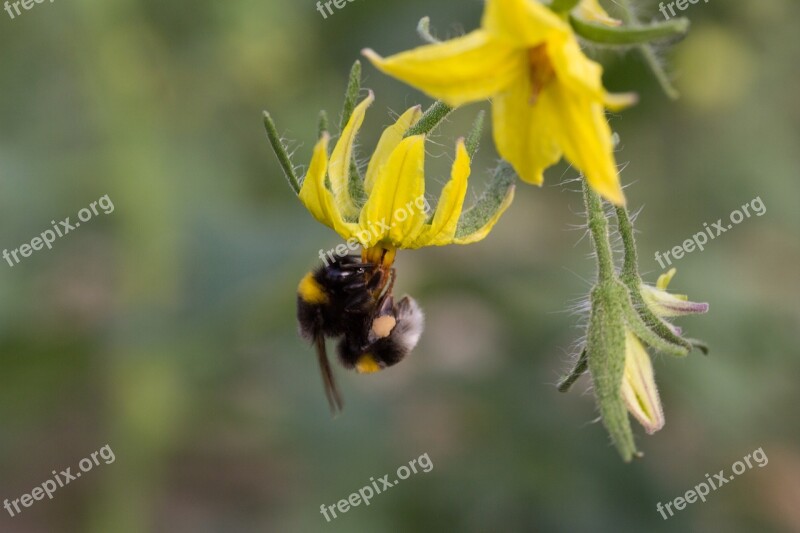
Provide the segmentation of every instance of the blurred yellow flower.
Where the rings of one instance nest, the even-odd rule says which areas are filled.
[[[385,129],[369,162],[363,182],[366,200],[362,202],[352,195],[349,181],[354,141],[368,107],[375,99],[371,92],[354,110],[329,158],[328,153],[329,135],[324,133],[315,147],[308,171],[299,192],[299,198],[317,220],[333,229],[351,245],[359,245],[364,248],[366,258],[392,262],[396,249],[471,243],[484,239],[513,199],[513,186],[504,187],[502,196],[493,208],[465,220],[462,212],[470,169],[470,158],[463,139],[459,139],[449,181],[445,186],[433,215],[429,216],[425,192],[424,166],[425,154],[425,135],[405,136],[405,132],[422,116],[419,106],[410,108],[401,115],[393,125]]]
[[[541,3],[531,0],[488,0],[480,29],[448,41],[427,45],[386,58],[367,48],[363,53],[377,68],[453,106],[492,97],[494,140],[500,155],[511,164],[524,181],[539,185],[543,183],[543,171],[565,157],[585,175],[590,185],[604,197],[617,205],[625,204],[613,152],[612,134],[604,114],[604,108],[619,109],[634,102],[630,95],[610,95],[602,86],[602,67],[584,56],[569,24]],[[585,1],[577,10],[595,20],[612,21],[595,1]]]

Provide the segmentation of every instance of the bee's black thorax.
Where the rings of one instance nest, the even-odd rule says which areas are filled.
[[[366,267],[361,268],[349,255],[330,265],[320,267],[305,276],[298,287],[298,319],[301,335],[309,340],[320,334],[329,337],[337,337],[351,330],[363,327],[374,304],[374,300],[367,288]]]

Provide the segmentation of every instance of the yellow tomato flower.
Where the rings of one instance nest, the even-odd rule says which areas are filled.
[[[661,429],[664,424],[664,415],[655,381],[652,365],[649,354],[638,338],[631,331],[626,331],[625,350],[625,365],[621,393],[628,410],[642,425],[649,435]]]
[[[644,300],[647,305],[658,317],[663,319],[688,315],[706,313],[709,308],[709,304],[689,301],[688,296],[679,294],[673,294],[666,291],[669,284],[676,272],[674,267],[666,273],[659,276],[655,287],[645,284],[641,284],[641,293]],[[680,333],[678,329],[677,334]]]
[[[386,58],[368,49],[362,52],[377,68],[453,106],[492,97],[494,140],[500,155],[511,164],[524,181],[542,185],[544,170],[559,161],[563,155],[580,171],[584,173],[590,185],[609,201],[621,206],[625,202],[613,153],[612,134],[604,113],[604,108],[619,109],[633,102],[629,96],[609,95],[602,86],[602,67],[584,56],[569,24],[541,3],[533,0],[487,0],[481,28],[459,38],[424,46]],[[591,18],[608,17],[595,2],[588,1],[577,8]]]
[[[622,392],[623,399],[630,413],[643,425],[647,432],[651,434],[662,428],[664,424],[664,417],[650,358],[645,347],[636,335],[628,330],[626,334],[625,349],[626,353]],[[663,320],[665,325],[676,335],[680,336],[682,330],[664,319],[675,317],[708,312],[708,303],[698,303],[689,301],[687,296],[668,293],[666,289],[676,272],[674,268],[659,277],[655,287],[645,284],[641,284],[641,294],[646,304],[657,317]]]
[[[470,158],[463,139],[459,139],[449,181],[443,189],[438,203],[431,216],[425,196],[424,164],[425,160],[425,135],[405,136],[405,132],[422,116],[419,106],[408,109],[389,127],[385,129],[369,162],[362,186],[368,198],[362,203],[352,195],[349,181],[354,141],[369,106],[375,99],[371,92],[354,110],[330,156],[328,155],[329,135],[324,133],[314,149],[308,172],[299,191],[299,198],[317,220],[333,229],[351,245],[363,246],[365,258],[391,263],[397,249],[472,243],[484,239],[513,199],[514,187],[511,178],[495,191],[498,196],[483,204],[462,212],[470,173]]]

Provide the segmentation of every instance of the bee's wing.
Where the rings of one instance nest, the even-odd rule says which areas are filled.
[[[327,355],[324,337],[322,334],[317,334],[315,340],[315,345],[324,385],[325,391],[331,410],[333,416],[335,416],[343,409],[343,403],[332,372]]]

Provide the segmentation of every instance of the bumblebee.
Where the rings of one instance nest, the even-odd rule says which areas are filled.
[[[332,262],[318,268],[304,276],[298,285],[297,314],[300,335],[315,345],[326,395],[333,415],[342,410],[343,403],[328,359],[325,342],[326,338],[338,339],[337,354],[341,364],[360,373],[371,373],[395,365],[414,349],[423,330],[424,316],[416,301],[407,295],[395,303],[392,292],[396,274],[389,261],[366,262],[359,256],[349,255],[334,258]]]

